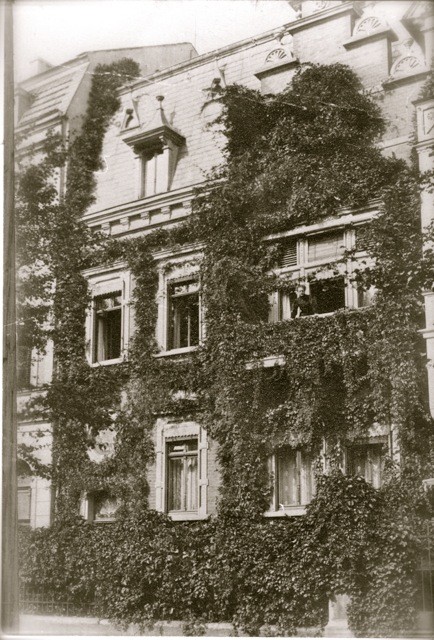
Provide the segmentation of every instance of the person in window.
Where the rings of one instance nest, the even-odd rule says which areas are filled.
[[[309,316],[315,314],[314,306],[311,299],[309,295],[306,294],[306,287],[301,284],[297,286],[296,293],[297,297],[293,303],[291,314],[291,318],[294,319],[298,317]]]

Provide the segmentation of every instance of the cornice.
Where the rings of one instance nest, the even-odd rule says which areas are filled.
[[[195,189],[202,186],[206,183],[204,182],[174,190],[145,198],[139,199],[123,204],[85,214],[83,220],[92,225],[105,222],[109,222],[121,218],[139,214],[145,214],[153,210],[172,206],[176,204],[180,204],[193,198]]]
[[[391,42],[398,40],[398,36],[392,28],[388,27],[385,27],[372,32],[368,34],[363,34],[357,35],[353,37],[342,43],[345,49],[349,50],[356,47],[362,46],[368,43],[377,41],[383,39],[385,39]]]
[[[298,32],[334,18],[350,13],[355,17],[360,17],[361,13],[354,2],[345,2],[342,4],[313,14],[301,19],[295,21],[284,27],[285,31],[290,34],[293,35]]]
[[[358,212],[361,210],[342,209],[338,217],[325,219],[315,224],[299,226],[288,231],[284,231],[268,235],[263,239],[267,241],[277,240],[288,237],[296,237],[308,235],[319,232],[352,225],[368,221],[374,217],[378,212],[378,203],[376,202],[362,210],[364,212]]]

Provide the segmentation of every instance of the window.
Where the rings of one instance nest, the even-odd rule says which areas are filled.
[[[308,263],[323,261],[334,261],[338,259],[343,255],[344,249],[344,240],[343,231],[336,233],[328,233],[308,238]]]
[[[292,237],[276,238],[271,236],[266,239],[280,242],[277,263],[274,267],[280,275],[285,277],[286,290],[276,291],[270,295],[269,322],[276,322],[306,315],[331,313],[346,307],[357,308],[371,304],[373,291],[363,292],[352,279],[352,274],[359,261],[365,258],[363,251],[359,251],[356,256],[345,258],[345,251],[354,249],[356,238],[355,229],[349,226],[343,229],[307,235],[307,228],[305,234],[297,238]],[[310,312],[300,312],[299,304],[295,304],[297,287],[301,283],[305,288],[306,301],[310,302]]]
[[[90,522],[110,522],[114,520],[116,512],[119,506],[118,498],[114,497],[108,490],[101,490],[82,495],[80,506],[80,515]]]
[[[376,443],[374,444],[364,444],[351,446],[348,450],[348,470],[350,474],[356,475],[361,477],[367,482],[377,489],[381,487],[384,465],[384,454],[386,443]]]
[[[345,307],[345,281],[343,276],[340,277],[316,280],[310,283],[310,294],[313,307],[317,314],[331,313]]]
[[[172,420],[166,417],[157,418],[155,437],[155,507],[157,511],[167,513],[172,520],[177,521],[199,520],[208,518],[210,503],[208,475],[208,449],[209,443],[206,430],[194,421],[181,422]],[[211,495],[212,506],[214,503]]]
[[[30,526],[31,504],[31,487],[18,487],[18,525]]]
[[[121,292],[116,292],[107,295],[99,296],[94,299],[95,309],[94,340],[94,347],[93,362],[99,362],[116,359],[121,356],[122,316],[122,301]]]
[[[168,172],[167,159],[162,151],[157,151],[145,153],[141,156],[142,160],[142,178],[141,182],[142,188],[141,197],[146,197],[167,191],[168,187],[167,183],[168,179]]]
[[[170,512],[174,511],[181,512],[197,512],[198,508],[198,439],[191,439],[191,440],[167,442],[167,510]]]
[[[93,521],[97,522],[101,522],[113,520],[115,517],[115,513],[118,507],[118,500],[109,493],[104,490],[93,495]]]
[[[168,307],[169,311],[168,326],[168,338],[167,342],[169,350],[197,346],[199,343],[199,286],[196,280],[186,280],[168,285]]]
[[[30,388],[31,384],[31,376],[32,354],[32,348],[28,346],[23,345],[19,345],[17,351],[17,384],[18,388],[25,389]]]
[[[313,461],[311,455],[300,449],[294,449],[287,447],[283,447],[276,452],[274,459],[275,466],[274,471],[274,510],[285,512],[285,508],[299,507],[308,504],[311,500],[313,496],[315,488],[315,481],[313,469]]]

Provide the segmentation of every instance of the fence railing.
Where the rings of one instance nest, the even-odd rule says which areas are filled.
[[[52,592],[44,590],[38,590],[22,585],[20,588],[20,596],[19,600],[20,606],[20,613],[25,614],[53,615],[76,616],[92,616],[96,615],[96,606],[94,602],[77,601],[70,597],[59,596]]]

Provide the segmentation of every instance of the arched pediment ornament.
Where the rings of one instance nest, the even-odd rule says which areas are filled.
[[[381,29],[385,29],[389,28],[386,22],[379,17],[374,15],[369,15],[362,18],[356,25],[354,31],[353,36],[367,36],[372,34]]]
[[[399,57],[393,64],[391,70],[390,74],[392,78],[399,76],[405,76],[409,75],[425,70],[425,66],[424,62],[422,58],[413,54],[408,54]]]
[[[284,59],[288,57],[288,55],[286,51],[281,47],[273,50],[268,54],[265,60],[265,63],[268,64],[279,62]]]
[[[327,9],[331,4],[330,0],[316,0],[313,4],[313,11],[314,13]]]

